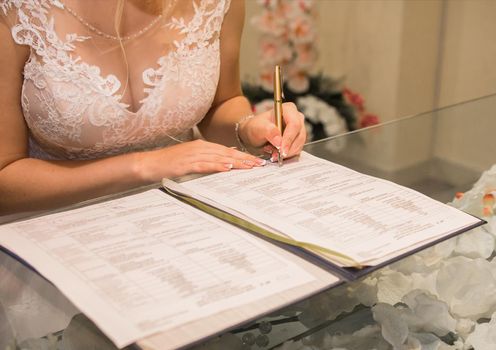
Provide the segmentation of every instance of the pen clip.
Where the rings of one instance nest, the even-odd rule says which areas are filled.
[[[284,100],[285,100],[283,84],[283,76],[281,70],[281,68],[279,68],[280,72],[279,77],[279,84],[281,92],[281,99]]]

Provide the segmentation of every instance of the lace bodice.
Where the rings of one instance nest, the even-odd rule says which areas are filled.
[[[220,68],[219,37],[223,19],[229,7],[229,0],[190,0],[189,7],[180,11],[180,17],[173,13],[172,18],[162,21],[142,35],[124,43],[125,57],[117,42],[109,43],[83,27],[68,11],[68,3],[55,0],[0,0],[0,10],[10,19],[12,36],[16,43],[30,47],[30,56],[25,66],[21,102],[30,137],[30,156],[47,159],[92,159],[132,151],[161,147],[177,142],[173,139],[186,140],[192,138],[192,128],[201,121],[211,106],[216,90]],[[182,6],[187,0],[179,0]]]

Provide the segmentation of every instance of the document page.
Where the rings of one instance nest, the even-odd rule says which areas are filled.
[[[377,264],[392,254],[457,231],[476,223],[480,220],[412,190],[385,180],[365,175],[303,152],[299,158],[287,161],[282,167],[272,164],[247,171],[234,171],[207,176],[182,183],[178,187],[169,181],[164,183],[193,196],[199,196],[260,223],[296,240],[313,243],[342,253],[363,264]]]
[[[151,334],[167,330],[227,310],[239,308],[248,303],[263,302],[265,298],[283,293],[288,290],[305,284],[314,280],[314,276],[277,253],[280,248],[270,246],[249,234],[186,205],[157,189],[85,207],[0,226],[0,244],[20,256],[60,289],[75,305],[99,326],[119,348]],[[246,320],[241,319],[223,320],[221,326],[225,328]],[[195,330],[190,330],[190,341],[195,340]],[[203,325],[208,329],[209,324],[206,320]],[[212,329],[209,334],[223,329]],[[326,282],[338,280],[333,277]]]

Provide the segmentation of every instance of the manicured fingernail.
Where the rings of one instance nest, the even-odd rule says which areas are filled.
[[[278,148],[281,146],[282,142],[282,137],[280,136],[276,136],[273,141],[273,145]]]
[[[283,151],[281,155],[282,155],[283,158],[286,158],[287,157],[287,153]]]
[[[272,163],[276,162],[276,159],[273,155],[270,159],[271,164]]]
[[[289,148],[290,147],[286,146],[284,148],[283,146],[282,154],[284,157],[288,157],[287,156],[289,152]]]
[[[225,168],[230,169],[234,168],[233,167],[233,164],[229,163],[230,164],[224,164]]]
[[[256,162],[258,166],[263,166],[267,164],[265,163],[267,163],[265,159],[257,159]]]

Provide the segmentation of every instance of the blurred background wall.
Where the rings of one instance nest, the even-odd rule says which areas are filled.
[[[335,78],[342,78],[345,85],[358,92],[364,97],[368,110],[379,115],[382,122],[435,109],[491,94],[496,93],[496,0],[316,0],[319,57],[315,69]],[[388,140],[388,144],[375,145],[371,140],[369,148],[376,166],[392,171],[391,167],[407,168],[434,154],[438,157],[454,163],[470,163],[475,167],[482,163],[461,141],[467,131],[476,136],[482,129],[491,127],[496,131],[496,114],[491,125],[464,125],[468,119],[458,118],[434,120],[429,129],[410,130],[408,135],[396,135]],[[250,18],[261,10],[256,0],[246,0],[246,17],[241,56],[241,76],[246,81],[253,81],[257,74],[258,32],[250,23]],[[425,138],[425,149],[413,148],[407,140],[420,137]],[[479,157],[486,163],[493,155],[486,154]],[[482,149],[486,140],[481,138],[476,148]],[[406,152],[411,156],[397,159]]]
[[[380,115],[382,122],[475,98],[496,92],[496,1],[492,0],[316,0],[319,58],[315,69],[336,78],[343,78],[346,84],[364,96],[368,109]],[[257,73],[257,30],[250,24],[250,20],[261,8],[256,0],[246,0],[246,18],[241,57],[242,79],[253,80]]]

